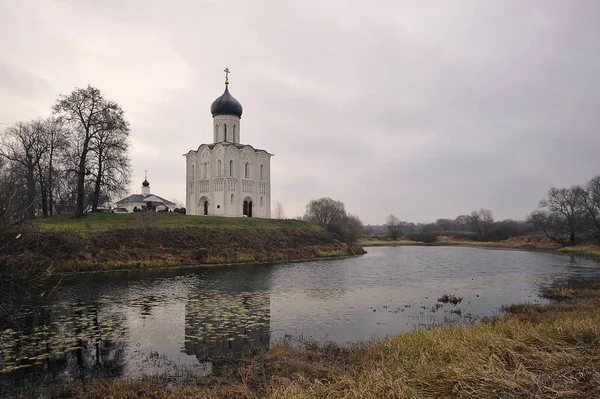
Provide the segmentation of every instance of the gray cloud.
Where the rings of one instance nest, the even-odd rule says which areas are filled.
[[[565,186],[584,182],[600,171],[597,153],[600,144],[598,106],[600,102],[599,3],[593,0],[571,3],[560,1],[443,2],[347,1],[179,1],[170,5],[164,2],[7,2],[0,6],[0,121],[6,122],[46,114],[57,95],[88,83],[98,86],[108,97],[121,103],[132,123],[133,192],[148,168],[153,190],[166,197],[184,199],[184,152],[212,139],[209,105],[223,90],[222,68],[232,68],[231,92],[244,106],[241,140],[274,153],[272,201],[281,200],[288,216],[301,215],[308,200],[327,195],[341,200],[367,223],[380,224],[390,212],[413,222],[452,216],[489,206],[498,218],[524,218],[552,185]]]

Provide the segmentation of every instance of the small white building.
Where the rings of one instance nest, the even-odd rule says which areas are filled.
[[[176,204],[157,195],[150,193],[150,184],[146,177],[142,184],[142,194],[133,194],[115,203],[116,208],[124,208],[129,212],[134,212],[135,210],[152,209],[157,211],[168,210],[173,210]]]
[[[243,216],[269,218],[271,205],[270,168],[270,159],[272,155],[266,151],[240,142],[240,122],[243,110],[241,105],[228,91],[228,69],[226,69],[225,92],[211,104],[213,120],[213,142],[209,144],[201,144],[197,150],[190,150],[186,155],[186,214],[195,215],[209,215],[239,217]]]

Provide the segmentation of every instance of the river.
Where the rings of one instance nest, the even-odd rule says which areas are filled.
[[[197,267],[157,270],[82,274],[64,280],[46,304],[21,318],[28,328],[23,332],[4,331],[0,337],[0,397],[29,388],[41,390],[60,381],[88,379],[98,376],[119,377],[151,376],[181,380],[196,375],[210,374],[219,361],[253,353],[279,342],[298,344],[312,340],[351,345],[379,337],[437,325],[472,324],[482,317],[502,314],[502,306],[518,302],[545,303],[539,294],[544,287],[574,279],[600,278],[600,265],[592,259],[552,253],[457,247],[370,247],[365,255],[353,258],[307,262],[258,265]],[[457,304],[438,302],[444,294],[461,299]]]

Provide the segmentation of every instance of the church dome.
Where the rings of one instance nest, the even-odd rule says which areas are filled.
[[[229,93],[228,89],[228,85],[226,85],[225,92],[218,98],[213,102],[210,109],[213,117],[219,115],[234,115],[238,117],[241,117],[243,110],[242,105]]]
[[[143,187],[149,187],[150,183],[146,180],[148,179],[145,179],[142,184]]]

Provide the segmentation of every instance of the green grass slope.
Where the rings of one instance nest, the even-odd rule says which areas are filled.
[[[201,216],[183,215],[175,213],[159,213],[147,214],[141,213],[120,214],[102,213],[88,214],[81,218],[76,218],[72,215],[62,215],[36,219],[31,222],[34,227],[46,230],[51,230],[81,232],[100,232],[112,229],[154,227],[162,228],[185,227],[254,228],[260,228],[267,229],[274,228],[293,227],[305,230],[322,230],[319,226],[299,220],[287,219],[283,220],[275,219],[219,217],[213,216]]]

